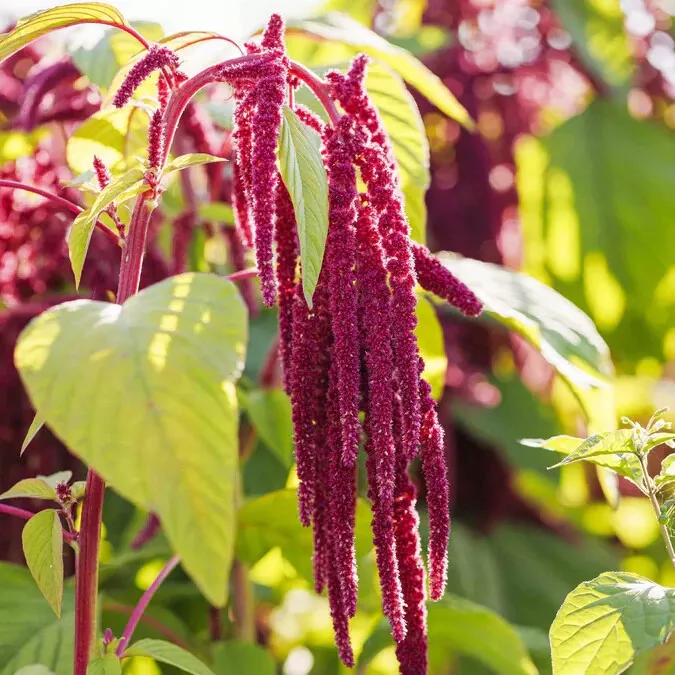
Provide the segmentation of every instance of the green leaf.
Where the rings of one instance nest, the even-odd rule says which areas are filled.
[[[101,213],[124,192],[133,187],[141,187],[144,182],[144,171],[139,168],[134,168],[122,176],[113,180],[101,191],[90,208],[79,214],[73,222],[68,239],[69,256],[75,279],[76,287],[79,287],[82,270],[94,227]]]
[[[118,70],[140,51],[146,52],[137,39],[126,33],[115,30],[107,30],[98,42],[89,47],[83,46],[78,48],[71,52],[71,58],[79,70],[84,75],[94,84],[104,90],[109,88]],[[131,22],[131,26],[145,37],[148,41],[155,42],[160,40],[163,36],[163,30],[159,24],[146,22]]]
[[[561,295],[532,277],[495,265],[446,253],[439,253],[438,258],[449,270],[472,289],[485,305],[485,313],[524,338],[540,351],[543,357],[566,379],[581,387],[608,387],[606,378],[612,375],[612,367],[608,348],[589,317]]]
[[[637,655],[629,671],[630,675],[675,675],[675,646],[671,641],[665,644],[659,645],[647,651]]]
[[[328,228],[328,181],[321,154],[321,140],[317,133],[302,123],[295,112],[287,106],[284,106],[279,142],[279,160],[281,176],[292,200],[296,216],[300,246],[301,271],[304,296],[309,307],[312,308],[312,296],[318,280],[322,265]]]
[[[92,660],[87,667],[87,675],[121,675],[122,669],[120,659],[114,654],[107,654],[102,657]]]
[[[445,379],[448,363],[443,332],[434,307],[424,298],[420,297],[416,305],[417,326],[415,330],[420,353],[424,360],[424,370],[422,375],[432,388],[432,396],[439,400],[445,386]]]
[[[229,224],[234,224],[234,217],[231,205],[223,202],[209,202],[211,203],[200,204],[198,207],[198,213],[200,217],[207,221]]]
[[[48,667],[38,664],[23,667],[14,674],[17,675],[54,675],[52,671]]]
[[[41,591],[58,617],[60,618],[63,592],[63,529],[57,510],[48,509],[40,512],[33,516],[23,528],[22,537],[23,550],[27,566]]]
[[[125,650],[125,656],[145,656],[150,657],[162,663],[177,667],[184,672],[190,673],[192,675],[213,675],[213,672],[205,664],[190,653],[174,644],[160,640],[150,639],[144,639],[137,642]]]
[[[57,675],[73,675],[74,619],[73,590],[67,587],[64,591],[62,618],[57,619],[26,568],[0,562],[0,675],[16,675],[20,668],[40,663]]]
[[[111,108],[103,108],[81,124],[69,138],[66,147],[66,159],[73,173],[77,175],[85,173],[92,168],[93,158],[96,154],[109,168],[114,177],[137,165],[137,157],[147,159],[147,136],[151,109],[137,102],[121,109]]]
[[[23,479],[0,495],[0,500],[21,497],[48,500],[56,500],[57,496],[54,487],[50,486],[45,480],[38,478],[31,478],[27,479]]]
[[[238,458],[236,381],[243,367],[247,337],[246,309],[234,284],[222,278],[201,274],[183,274],[149,287],[122,305],[82,300],[57,305],[32,321],[19,338],[14,359],[30,396],[55,434],[129,501],[160,516],[163,530],[185,569],[213,605],[224,605],[234,537],[234,498]]]
[[[88,3],[77,3],[53,8],[35,13],[21,20],[11,32],[0,37],[0,62],[9,56],[41,36],[60,28],[86,23],[95,23],[122,26],[128,25],[121,13],[113,7],[102,3],[92,2]]]
[[[213,653],[215,675],[273,675],[277,672],[275,662],[269,652],[258,645],[236,641],[230,641],[216,645]]]
[[[625,15],[619,0],[608,0],[601,2],[589,2],[585,0],[553,0],[553,8],[562,25],[570,34],[584,64],[598,77],[612,86],[617,87],[627,84],[633,70],[633,51],[629,37],[624,27]]]
[[[264,442],[279,458],[285,467],[291,467],[293,456],[293,430],[291,405],[288,396],[280,389],[259,389],[248,393],[246,407],[252,423],[257,433]]]
[[[493,672],[502,675],[536,675],[538,672],[531,659],[520,635],[511,625],[497,614],[486,608],[458,596],[448,594],[439,602],[428,605],[428,624],[430,656],[435,649],[443,652],[447,659],[448,652],[470,656],[489,668]],[[359,660],[359,666],[363,667],[382,649],[392,643],[388,623],[384,620],[376,628],[366,642]]]
[[[583,672],[589,675],[607,675],[624,672],[638,653],[663,643],[675,626],[675,589],[665,588],[638,575],[625,572],[607,572],[592,580],[580,584],[566,598],[551,627],[550,636],[554,672],[558,675],[576,675]]]
[[[633,437],[633,430],[629,429],[622,429],[615,432],[608,432],[600,434],[596,434],[586,439],[571,453],[555,466],[560,466],[571,463],[609,455],[622,454],[636,455]]]
[[[675,481],[675,454],[670,454],[663,459],[661,463],[661,469],[658,475],[654,479],[655,486],[659,489],[666,485]]]
[[[163,171],[163,175],[168,175],[174,172],[182,170],[186,168],[217,162],[223,162],[228,161],[224,158],[204,153],[189,153],[178,157],[167,163]]]
[[[281,548],[283,555],[305,579],[311,580],[313,576],[311,560],[313,545],[311,528],[302,527],[297,514],[297,493],[293,488],[275,491],[248,501],[239,509],[238,518],[236,555],[240,561],[252,566],[269,551],[277,546]],[[370,511],[366,502],[360,498],[357,503],[356,532],[356,549],[359,557],[368,553],[372,547],[372,537],[370,531]]]
[[[72,471],[66,470],[57,472],[48,476],[39,475],[35,478],[41,479],[51,487],[55,489],[59,483],[67,483],[71,480],[72,476]]]
[[[44,425],[44,420],[40,414],[36,412],[36,413],[26,434],[26,436],[22,444],[20,452],[21,457],[29,445]]]
[[[438,77],[406,50],[394,45],[344,14],[331,13],[311,20],[291,21],[287,24],[291,30],[300,30],[324,39],[347,44],[355,48],[381,60],[400,75],[405,81],[416,89],[445,114],[459,122],[467,128],[473,128],[473,123],[468,113]]]

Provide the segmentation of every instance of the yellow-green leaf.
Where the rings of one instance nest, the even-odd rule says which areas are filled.
[[[20,335],[14,359],[31,399],[41,411],[51,430],[78,456],[97,471],[114,489],[139,507],[158,514],[167,537],[185,569],[213,605],[225,604],[233,549],[238,452],[238,414],[235,383],[243,368],[247,338],[247,311],[234,284],[225,279],[205,274],[182,274],[147,288],[121,305],[79,299],[56,306],[34,319]]]
[[[172,173],[192,166],[196,166],[216,162],[222,162],[227,161],[226,159],[205,153],[190,153],[178,157],[167,163],[163,171],[164,176]]]
[[[284,106],[279,143],[279,159],[281,176],[292,200],[296,217],[300,247],[301,268],[303,291],[308,306],[312,308],[312,296],[318,280],[322,265],[328,228],[328,181],[321,154],[321,143],[319,135],[301,122],[297,115],[291,108]]]
[[[156,639],[144,639],[135,643],[125,651],[125,656],[145,656],[150,657],[162,663],[177,667],[184,672],[194,675],[213,675],[213,672],[201,661],[189,652],[174,644]]]
[[[407,51],[392,44],[345,14],[331,13],[311,20],[289,21],[289,30],[299,30],[327,40],[344,43],[380,59],[401,76],[405,81],[416,89],[444,113],[468,128],[473,128],[473,123],[468,113],[438,77],[422,63]]]
[[[106,4],[95,2],[75,3],[56,7],[35,13],[21,20],[11,32],[0,37],[0,62],[34,40],[56,29],[86,23],[96,23],[117,26],[128,26],[122,14],[115,8]]]
[[[252,423],[258,435],[263,441],[279,458],[285,467],[290,467],[293,456],[293,431],[291,405],[288,396],[280,389],[262,389],[249,392],[247,397],[246,408]]]
[[[121,675],[122,671],[120,659],[114,654],[107,654],[103,656],[95,659],[90,662],[87,667],[87,675]]]
[[[20,455],[24,455],[23,454],[29,445],[44,425],[44,420],[40,414],[36,412],[36,413],[27,432],[24,440],[21,447]]]
[[[63,532],[61,523],[57,510],[49,509],[38,513],[29,520],[24,527],[22,534],[23,550],[27,565],[38,587],[58,617],[60,617],[63,592]]]
[[[0,500],[15,498],[31,498],[47,500],[56,500],[57,496],[54,488],[41,478],[28,478],[20,481],[0,495]]]
[[[439,399],[444,389],[446,372],[448,363],[445,348],[445,342],[443,332],[434,307],[425,298],[419,297],[416,308],[417,324],[415,333],[422,358],[423,356],[425,366],[422,375],[432,388],[432,395],[435,399]]]
[[[76,287],[79,287],[82,270],[94,227],[101,213],[121,195],[130,188],[142,188],[144,172],[141,168],[135,168],[118,178],[110,182],[99,194],[90,208],[79,214],[73,222],[68,239],[69,256],[75,279]]]

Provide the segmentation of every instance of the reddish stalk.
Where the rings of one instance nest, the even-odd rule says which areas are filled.
[[[0,504],[0,513],[3,513],[20,518],[24,520],[30,520],[36,513],[6,504]],[[77,539],[77,533],[63,529],[63,536],[65,541],[70,542]]]
[[[78,215],[84,211],[84,209],[71,201],[62,197],[50,193],[38,187],[24,184],[20,182],[4,179],[0,179],[0,187],[22,190],[37,194],[68,210],[73,214]],[[109,228],[97,220],[95,224],[97,228],[116,244],[119,244],[119,237]]]
[[[162,583],[180,562],[179,556],[172,556],[167,562],[150,586],[144,593],[134,609],[122,635],[116,651],[117,656],[122,657],[126,648],[130,641],[135,629],[142,617],[145,610]]]

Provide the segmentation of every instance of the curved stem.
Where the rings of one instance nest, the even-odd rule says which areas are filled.
[[[336,126],[340,119],[340,115],[335,104],[330,95],[328,86],[313,72],[301,64],[291,61],[290,68],[290,72],[303,82],[314,94],[322,105],[327,113],[332,125]]]
[[[4,504],[0,504],[0,513],[2,513],[20,518],[24,520],[30,520],[37,513],[23,509]],[[63,534],[64,540],[69,542],[77,539],[77,533],[63,529]]]
[[[148,589],[143,594],[135,608],[125,628],[116,651],[117,656],[122,657],[125,649],[129,642],[137,625],[141,619],[145,610],[159,587],[175,567],[179,564],[180,560],[178,556],[173,556],[165,565]]]
[[[65,198],[53,194],[38,187],[11,180],[0,179],[0,187],[22,190],[34,193],[48,199],[54,203],[68,210],[77,216],[85,210],[76,204]],[[109,228],[97,220],[95,224],[97,228],[103,232],[106,236],[117,244],[119,243],[119,237]]]

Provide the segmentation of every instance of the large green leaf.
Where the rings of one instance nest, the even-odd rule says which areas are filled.
[[[522,336],[540,351],[542,355],[564,377],[581,386],[607,386],[605,378],[612,375],[612,367],[608,348],[589,317],[561,295],[530,276],[495,265],[446,253],[441,253],[437,256],[447,268],[472,289],[484,304],[486,314]]]
[[[150,639],[144,639],[135,643],[125,650],[125,656],[145,656],[150,657],[160,662],[173,666],[192,675],[213,675],[213,672],[201,661],[189,652],[174,644],[160,640]]]
[[[281,175],[293,203],[297,224],[300,247],[301,268],[303,291],[308,306],[312,308],[312,296],[318,280],[322,265],[328,228],[328,180],[321,154],[321,139],[316,132],[303,124],[291,108],[284,106],[278,149]]]
[[[675,626],[675,589],[665,588],[641,576],[625,572],[607,572],[592,580],[582,583],[567,596],[551,627],[550,634],[554,672],[558,675],[613,675],[623,672],[631,663],[637,653],[663,643]]]
[[[297,30],[317,36],[323,39],[349,45],[357,51],[362,51],[381,60],[400,75],[409,84],[416,89],[444,113],[470,129],[473,125],[468,113],[437,76],[407,51],[394,45],[345,14],[332,13],[310,20],[290,21],[288,25],[291,32]]]
[[[215,675],[273,675],[277,672],[275,662],[269,652],[258,645],[237,641],[231,641],[218,644],[213,653]]]
[[[489,668],[492,672],[502,675],[534,675],[538,673],[518,632],[501,617],[490,610],[458,596],[447,594],[441,601],[428,605],[428,623],[430,655],[433,659],[447,657],[451,653],[472,657]],[[392,644],[388,623],[384,621],[379,624],[366,642],[359,660],[359,664],[362,668],[383,648]]]
[[[93,660],[88,664],[87,671],[87,675],[121,675],[122,671],[120,660],[115,654],[107,654],[104,656]]]
[[[582,114],[567,121],[541,142],[529,138],[518,145],[518,188],[521,201],[524,232],[527,242],[525,264],[527,271],[550,284],[591,316],[610,346],[616,363],[628,370],[644,358],[673,359],[673,343],[671,329],[675,321],[675,276],[669,252],[675,248],[675,235],[671,215],[675,209],[675,192],[671,189],[675,176],[675,139],[668,129],[650,121],[634,119],[619,102],[597,99]]]
[[[110,169],[113,175],[117,175],[137,164],[137,157],[145,159],[147,155],[147,139],[150,110],[146,107],[138,105],[128,105],[121,109],[111,108],[103,108],[83,122],[69,138],[66,148],[66,156],[68,164],[75,175],[84,174],[91,169],[94,156],[99,157]]]
[[[128,25],[121,13],[112,6],[96,2],[77,3],[56,7],[35,13],[21,20],[11,32],[0,37],[0,62],[39,37],[57,29],[84,23],[95,23],[120,26]]]
[[[272,549],[279,546],[283,555],[295,568],[300,575],[309,580],[313,578],[311,559],[313,547],[312,530],[302,526],[297,515],[297,492],[291,489],[283,489],[248,501],[239,509],[237,535],[237,557],[246,564],[253,565]],[[356,530],[356,550],[359,557],[368,553],[372,547],[372,538],[370,532],[370,512],[367,503],[360,498],[357,503]]]
[[[118,70],[140,51],[145,51],[137,39],[126,33],[116,30],[107,30],[100,40],[93,45],[79,47],[71,52],[71,58],[79,70],[94,84],[104,90],[109,88]],[[131,22],[132,27],[144,36],[148,41],[157,41],[163,38],[163,30],[159,24],[146,22]]]
[[[625,17],[620,0],[604,0],[600,2],[590,2],[586,0],[553,0],[552,4],[556,14],[563,26],[569,33],[586,66],[601,80],[612,86],[620,86],[626,84],[633,70],[633,52],[628,35],[624,27]]]
[[[75,279],[76,287],[79,287],[80,279],[88,248],[95,225],[101,213],[127,190],[133,187],[142,187],[144,172],[141,168],[134,168],[118,178],[114,179],[101,191],[90,208],[79,214],[73,222],[68,238],[69,256]]]
[[[14,675],[24,667],[40,663],[57,675],[72,675],[73,662],[74,620],[73,591],[68,586],[64,592],[61,618],[57,619],[26,568],[0,563],[0,675]]]
[[[243,368],[247,336],[246,310],[234,284],[212,275],[183,274],[154,285],[120,305],[81,300],[60,304],[37,317],[20,336],[14,358],[31,398],[53,431],[79,456],[125,497],[142,508],[159,514],[163,529],[184,567],[211,602],[221,606],[225,601],[234,532],[234,500],[237,466],[237,404],[234,382]]]
[[[63,592],[64,573],[63,564],[63,531],[61,522],[57,511],[52,509],[46,509],[33,516],[25,525],[22,532],[22,544],[27,566],[41,591],[58,617],[60,617]]]
[[[285,467],[290,467],[293,459],[293,437],[292,412],[289,397],[280,389],[260,389],[248,393],[247,397],[246,408],[252,423],[257,433],[264,442],[279,458]]]

